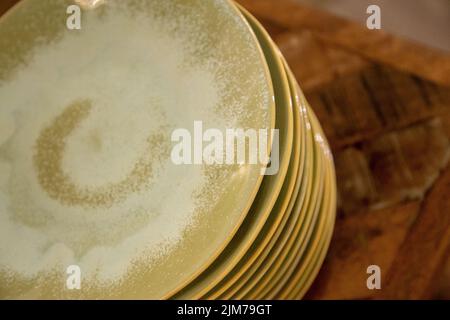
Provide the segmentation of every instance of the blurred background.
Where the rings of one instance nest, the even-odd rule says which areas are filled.
[[[263,23],[285,56],[309,102],[318,116],[332,147],[335,162],[339,197],[337,219],[333,240],[325,262],[307,298],[312,299],[450,299],[450,264],[448,260],[450,249],[450,130],[450,0],[237,0]],[[373,264],[380,266],[382,273],[382,290],[371,291],[366,288],[367,267]],[[377,4],[381,10],[381,30],[370,30],[366,28],[367,6]]]
[[[370,4],[375,4],[380,7],[382,14],[382,29],[394,35],[397,35],[418,43],[450,53],[450,0],[334,0],[295,0],[300,4],[312,6],[314,7],[365,25],[367,17],[366,9]],[[442,275],[439,279],[434,297],[450,299],[450,260],[442,267]],[[450,215],[450,212],[443,212],[441,213]]]
[[[382,13],[382,28],[386,31],[399,35],[435,48],[450,51],[450,0],[295,0],[301,4],[313,6],[360,23],[365,24],[367,18],[366,9],[371,3],[380,6]]]

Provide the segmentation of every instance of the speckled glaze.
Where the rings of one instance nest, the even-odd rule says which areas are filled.
[[[0,298],[164,298],[184,287],[213,262],[233,237],[248,212],[263,179],[260,165],[200,166],[176,166],[170,161],[171,133],[175,128],[191,128],[193,120],[201,120],[210,128],[235,128],[272,129],[276,125],[272,83],[266,62],[253,32],[236,8],[229,1],[177,0],[110,0],[93,10],[83,11],[82,30],[66,29],[66,7],[74,2],[67,0],[23,0],[0,19],[0,111],[12,124],[0,140],[0,214],[4,228],[1,243],[12,242],[21,259],[15,257],[7,247],[0,247]],[[65,289],[66,265],[80,265],[83,275],[83,291]],[[204,87],[216,92],[210,100],[210,92],[195,92]],[[168,61],[178,61],[177,69],[166,65]],[[169,54],[174,47],[182,60]],[[153,71],[159,78],[150,80]],[[155,86],[140,86],[147,81]]]

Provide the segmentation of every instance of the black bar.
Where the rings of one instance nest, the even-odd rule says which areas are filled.
[[[45,316],[56,315],[59,319],[63,319],[70,315],[71,317],[90,318],[95,315],[107,316],[112,315],[116,318],[165,319],[280,319],[319,319],[323,317],[332,316],[354,317],[359,319],[376,318],[383,320],[387,317],[398,316],[404,317],[409,316],[425,316],[427,319],[439,314],[446,315],[449,309],[449,301],[373,301],[366,300],[362,301],[0,301],[0,307],[4,314],[8,314],[6,308],[16,319],[22,313],[31,313],[34,317],[42,311]]]

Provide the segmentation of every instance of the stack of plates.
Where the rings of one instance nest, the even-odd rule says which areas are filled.
[[[278,48],[259,22],[247,11],[239,5],[235,4],[254,32],[262,49],[269,68],[274,90],[276,106],[276,126],[280,131],[280,170],[275,178],[265,176],[252,207],[238,232],[216,261],[204,272],[183,289],[171,297],[185,299],[298,299],[303,297],[317,274],[325,257],[332,235],[335,217],[336,203],[336,186],[333,160],[327,141],[320,125],[313,111],[308,104],[294,76]],[[277,198],[273,204],[266,200],[271,197]]]
[[[335,175],[332,156],[322,129],[282,55],[261,25],[244,9],[226,0],[133,0],[121,1],[23,0],[0,20],[0,298],[13,298],[296,299],[303,296],[319,271],[331,239],[335,215],[336,199]],[[229,128],[279,130],[265,147],[280,160],[277,174],[264,175],[265,166],[242,163],[232,164],[214,163],[188,163],[187,152],[174,152],[183,133],[196,133],[199,125],[221,132]],[[82,5],[82,24],[77,28],[74,3]],[[187,144],[195,155],[196,137]]]

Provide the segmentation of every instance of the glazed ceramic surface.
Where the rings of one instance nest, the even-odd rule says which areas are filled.
[[[175,163],[173,153],[176,142],[173,135],[180,128],[196,139],[195,122],[201,122],[203,129],[213,128],[223,132],[228,128],[260,129],[271,130],[275,124],[272,81],[264,56],[253,32],[236,8],[227,1],[179,0],[110,0],[92,10],[81,10],[81,28],[70,28],[67,8],[75,2],[66,0],[23,0],[0,20],[0,267],[1,298],[164,298],[188,284],[217,258],[235,234],[251,206],[263,179],[261,164],[212,165]],[[83,290],[66,290],[67,266],[79,266],[83,277]],[[287,145],[292,137],[292,111],[284,110],[276,112],[283,124],[282,138]],[[286,159],[290,158],[290,149],[283,144],[281,176],[287,171]],[[288,97],[278,103],[286,110]]]

